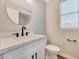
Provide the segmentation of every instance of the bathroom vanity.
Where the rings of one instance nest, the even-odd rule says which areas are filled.
[[[0,47],[1,45],[0,50],[0,59],[44,59],[44,57],[45,47],[47,43],[46,36],[42,35],[32,34],[30,35],[29,35],[26,37],[14,37],[2,38],[1,40],[1,44]]]
[[[5,8],[1,11],[4,12],[0,15],[4,16],[2,15],[6,16],[0,19],[6,18],[4,19],[7,20],[9,19],[11,23],[12,22],[14,23],[10,24],[12,23],[9,24],[8,20],[7,22],[8,22],[7,24],[11,25],[8,31],[11,29],[12,29],[12,32],[14,32],[13,29],[14,30],[14,29],[17,30],[20,29],[15,27],[19,27],[21,24],[22,28],[22,35],[20,36],[17,31],[15,31],[16,32],[18,33],[16,33],[16,37],[12,37],[14,36],[5,38],[0,38],[0,59],[44,59],[44,55],[45,47],[47,43],[46,36],[42,35],[32,34],[27,35],[29,36],[24,36],[27,34],[25,33],[29,31],[29,30],[25,32],[23,30],[27,25],[28,28],[28,25],[26,24],[30,23],[30,21],[32,17],[32,12],[33,8],[32,10],[31,5],[29,1],[23,0],[15,0],[17,1],[13,0],[2,0],[0,1],[2,5],[1,4],[1,8]],[[5,24],[3,23],[3,25],[7,25]],[[6,29],[7,28],[3,29],[6,30]],[[9,26],[5,26],[8,27],[9,27]],[[3,31],[6,32],[7,32],[7,31]]]

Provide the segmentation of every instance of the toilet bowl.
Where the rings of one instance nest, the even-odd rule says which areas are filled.
[[[54,45],[47,45],[46,48],[46,53],[49,57],[49,59],[58,59],[57,56],[58,53],[59,55],[60,49],[60,48]],[[47,59],[48,59],[48,58],[47,57]]]

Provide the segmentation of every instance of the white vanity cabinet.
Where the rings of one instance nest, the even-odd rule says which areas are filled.
[[[31,41],[33,42],[26,44],[28,45],[24,44],[25,45],[18,48],[14,49],[13,49],[4,53],[1,55],[0,54],[1,58],[0,59],[44,59],[44,55],[46,43],[46,39],[42,38],[44,39],[35,40],[37,41]]]

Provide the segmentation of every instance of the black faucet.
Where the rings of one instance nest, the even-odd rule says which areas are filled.
[[[22,32],[21,36],[24,36],[24,28],[26,31],[26,27],[24,25],[22,28]]]

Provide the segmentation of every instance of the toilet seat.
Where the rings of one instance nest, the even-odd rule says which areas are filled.
[[[60,48],[54,45],[48,45],[47,44],[46,49],[50,54],[58,54],[60,50]]]

